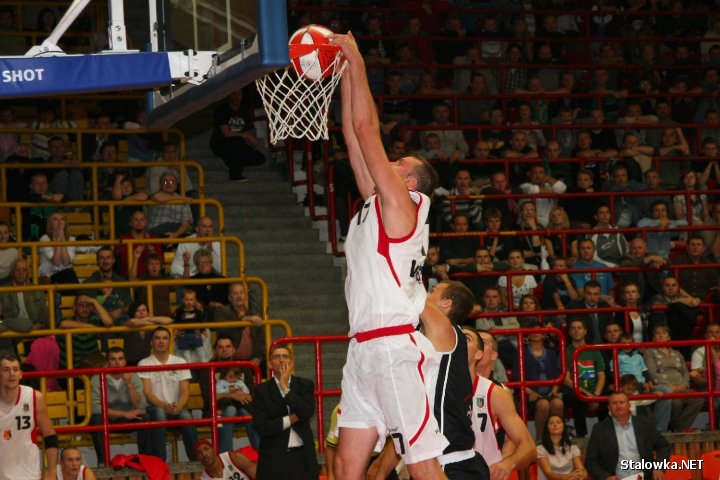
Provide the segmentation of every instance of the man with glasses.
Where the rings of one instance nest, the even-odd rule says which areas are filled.
[[[183,196],[178,193],[178,179],[172,171],[166,171],[159,180],[160,190],[152,194],[150,198],[159,204],[148,207],[148,231],[153,235],[160,237],[178,238],[184,236],[191,228],[193,218],[188,202],[193,201],[191,197]],[[177,203],[181,201],[186,203]]]

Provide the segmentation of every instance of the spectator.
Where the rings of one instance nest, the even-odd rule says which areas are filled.
[[[448,199],[443,199],[442,205],[443,211],[443,220],[446,225],[451,225],[453,213],[461,212],[467,214],[470,224],[470,230],[475,231],[479,231],[481,226],[482,212],[482,201],[469,199],[465,200],[456,199],[453,203]],[[454,187],[448,192],[450,196],[464,196],[477,195],[478,193],[472,186],[470,172],[465,169],[459,169],[455,176]]]
[[[136,246],[136,252],[133,258],[133,264],[129,272],[129,280],[133,281],[137,279],[144,280],[161,280],[167,277],[165,273],[164,262],[162,254],[154,253],[148,254],[145,259],[145,264],[146,274],[142,276],[137,276],[137,265],[141,256],[140,248]],[[152,288],[153,312],[159,315],[167,316],[171,316],[172,312],[170,305],[170,295],[171,287],[167,285],[153,285],[148,288]],[[147,287],[141,287],[136,290],[136,297],[137,301],[147,303]]]
[[[90,425],[102,425],[103,421],[101,413],[101,397],[105,400],[107,406],[109,423],[121,423],[150,420],[146,407],[147,403],[143,391],[142,382],[137,373],[119,372],[121,373],[109,373],[106,378],[105,391],[101,393],[100,377],[96,375],[91,377],[91,414]],[[118,347],[111,347],[107,353],[107,369],[121,369],[127,365],[124,349]],[[103,431],[92,432],[93,445],[97,458],[98,467],[108,464],[103,443]],[[138,429],[138,453],[147,455],[151,448],[149,443],[150,430],[144,429]]]
[[[588,234],[588,238],[593,241],[593,243],[596,248],[596,259],[610,266],[614,266],[618,264],[624,256],[628,254],[629,248],[627,241],[623,233],[596,233],[594,234]],[[598,230],[602,230],[615,229],[616,227],[611,224],[612,216],[609,206],[602,205],[597,208],[595,215],[596,224],[593,229]]]
[[[621,259],[620,266],[624,266],[641,267],[644,271],[641,273],[628,273],[619,275],[621,284],[634,283],[638,286],[643,300],[649,300],[656,292],[660,291],[660,274],[658,269],[669,264],[668,259],[656,254],[648,252],[648,247],[646,242],[640,238],[635,238],[629,242],[630,253]]]
[[[590,228],[594,218],[593,215],[600,203],[598,197],[578,197],[574,196],[564,198],[563,204],[573,228]],[[595,178],[593,172],[588,169],[582,169],[578,171],[575,184],[567,188],[566,193],[593,193],[597,191],[594,185]]]
[[[610,124],[606,122],[605,112],[600,108],[591,108],[589,117],[585,118],[579,123],[589,124],[588,130],[593,148],[598,149],[602,152],[609,153],[618,148],[618,144]]]
[[[515,316],[481,316],[475,320],[475,329],[480,330],[491,330],[496,334],[495,337],[498,346],[496,350],[502,363],[511,366],[517,357],[518,345],[518,341],[516,335],[509,335],[505,336],[501,335],[501,330],[520,328],[520,324]],[[484,314],[489,314],[507,312],[501,303],[501,293],[497,287],[490,287],[485,290],[482,302]]]
[[[221,243],[218,241],[206,242],[184,242],[179,244],[172,261],[170,268],[170,275],[174,278],[183,278],[186,271],[189,276],[194,276],[197,272],[196,266],[189,261],[198,249],[202,248],[208,251],[212,254],[212,262],[213,270],[219,273],[221,272]],[[190,235],[189,238],[205,239],[215,236],[214,229],[214,221],[209,217],[205,216],[198,219],[194,234]]]
[[[131,366],[135,366],[151,352],[151,333],[145,330],[133,330],[124,333],[127,364]],[[128,319],[124,326],[135,327],[172,324],[173,320],[170,316],[156,314],[151,315],[146,301],[138,301],[130,306],[128,313]]]
[[[492,155],[496,157],[500,156],[501,151],[509,145],[511,138],[511,129],[497,128],[495,127],[503,127],[507,125],[504,112],[502,108],[496,106],[491,109],[489,115],[489,127],[483,131],[483,139],[487,142],[490,147]]]
[[[577,143],[577,137],[578,129],[562,128],[557,127],[556,134],[556,138],[561,148],[561,156],[567,158],[571,157],[571,153]],[[551,119],[550,124],[559,126],[575,124],[575,119],[577,111],[570,106],[564,106],[559,109],[557,116],[556,116]]]
[[[489,214],[493,209],[497,211],[498,215],[503,222],[502,226],[506,228],[513,224],[519,213],[519,207],[516,199],[501,199],[495,200],[491,199],[487,199],[483,202],[483,206],[487,225]],[[480,193],[486,195],[519,194],[523,192],[520,189],[509,184],[506,174],[500,171],[490,174],[490,185],[482,189]]]
[[[112,194],[119,177],[126,176],[132,177],[132,172],[128,169],[124,169],[112,167],[106,167],[98,170],[97,177],[98,194],[96,198],[90,197],[91,199],[108,200],[112,199]],[[98,162],[107,163],[114,163],[118,162],[118,158],[117,145],[108,141],[103,143],[100,148]]]
[[[680,340],[689,340],[692,336],[693,330],[697,321],[698,307],[702,301],[701,299],[688,294],[680,285],[677,279],[671,276],[666,276],[661,283],[661,292],[652,297],[651,302],[652,305],[666,305],[669,307],[665,314],[654,314],[660,320],[664,319],[675,339]]]
[[[629,348],[624,348],[618,352],[618,367],[621,377],[627,374],[633,375],[636,379],[638,385],[643,385],[643,393],[650,393],[653,388],[653,384],[643,357],[642,353],[633,348],[633,337],[629,334],[622,334],[620,338],[619,342],[625,344]],[[612,371],[612,363],[610,366]]]
[[[645,471],[628,468],[622,468],[630,465],[625,461],[632,460],[636,462],[642,459],[653,458],[657,461],[662,462],[670,457],[671,448],[666,439],[658,432],[650,421],[642,417],[631,416],[629,397],[623,392],[611,393],[609,400],[610,417],[597,424],[591,434],[585,459],[586,467],[591,478],[602,480],[632,476],[644,475],[644,480],[662,477],[663,471],[653,472],[653,463],[649,463],[649,468]]]
[[[690,376],[682,354],[678,351],[669,347],[664,346],[645,349],[644,358],[651,378],[654,385],[654,391],[662,393],[679,393],[692,391],[689,384]],[[690,427],[705,403],[705,398],[677,398],[669,400],[660,400],[656,401],[654,417],[657,430],[664,433],[670,427],[673,432],[679,433]],[[653,342],[666,342],[671,340],[670,329],[662,324],[654,328]]]
[[[661,143],[657,151],[658,155],[664,157],[683,157],[690,154],[690,148],[685,138],[681,128],[674,127],[672,128],[667,128],[662,131]],[[662,173],[662,179],[671,185],[675,184],[677,178],[684,178],[682,171],[684,162],[679,159],[671,159],[662,162],[662,167],[660,170]],[[695,188],[694,184],[691,189]],[[692,172],[687,172],[686,175]]]
[[[515,272],[523,272],[528,270],[525,266],[525,261],[521,250],[510,250],[508,257],[508,262],[510,266],[508,273],[513,275],[505,275],[499,277],[497,284],[500,290],[502,301],[504,306],[512,310],[517,310],[520,306],[520,301],[521,297],[527,294],[532,293],[537,286],[534,276],[526,274],[519,275]],[[509,281],[508,276],[511,276]]]
[[[702,225],[708,222],[709,218],[709,210],[708,206],[707,195],[693,192],[703,189],[704,185],[698,181],[698,175],[692,170],[688,170],[682,177],[682,193],[673,197],[673,202],[674,218],[677,220],[690,221],[692,225]],[[691,205],[690,212],[688,212],[688,205]]]
[[[440,135],[436,132],[431,132],[426,134],[423,140],[423,149],[417,151],[415,155],[424,158],[433,162],[440,178],[440,186],[446,189],[450,187],[456,174],[460,167],[459,158],[454,158],[450,151],[444,150],[441,144]]]
[[[624,165],[627,170],[628,178],[632,181],[637,182],[641,182],[643,172],[648,170],[651,166],[651,156],[655,150],[650,145],[644,145],[640,143],[638,134],[634,132],[629,132],[623,136],[623,140],[620,144],[620,151],[618,152],[619,162],[615,165]]]
[[[514,239],[513,243],[513,247],[522,251],[525,262],[539,268],[541,262],[543,241],[542,236],[537,233],[529,235],[521,235]],[[520,216],[518,220],[518,230],[524,232],[539,232],[541,229],[537,218],[536,207],[531,201],[525,201],[520,204]]]
[[[21,56],[25,54],[29,47],[28,38],[21,35],[9,34],[18,31],[18,27],[15,21],[15,10],[13,6],[8,5],[0,7],[0,31],[6,34],[0,38],[0,51],[5,55],[17,55]]]
[[[531,165],[528,175],[529,181],[520,185],[522,191],[529,194],[548,193],[559,195],[565,193],[567,187],[563,181],[551,177],[547,174],[543,165]],[[558,202],[556,198],[538,198],[534,201],[537,214],[537,222],[542,226],[547,226],[549,222],[549,218],[551,210],[556,207]]]
[[[541,308],[538,299],[531,292],[522,296],[519,301],[519,307],[517,310],[521,311],[523,314],[531,312],[539,312]],[[545,318],[541,312],[536,315],[520,315],[520,322],[522,328],[530,328],[536,326],[546,326]],[[555,348],[552,342],[548,341],[545,345],[551,348]],[[546,336],[546,340],[549,340],[550,336]]]
[[[426,136],[434,133],[438,136],[439,142],[439,149],[446,154],[447,159],[440,159],[450,162],[457,162],[465,158],[469,151],[469,146],[463,135],[462,130],[450,129],[453,124],[450,120],[450,108],[445,102],[439,102],[434,105],[432,109],[432,114],[433,120],[428,125],[429,129],[425,133]],[[442,176],[442,171],[437,172],[443,177]]]
[[[560,374],[559,361],[555,352],[546,348],[544,344],[545,335],[541,333],[532,333],[528,335],[529,342],[524,348],[524,366],[525,380],[552,380],[558,378]],[[533,387],[525,387],[524,393],[528,395],[528,409],[530,414],[534,416],[536,425],[544,425],[550,415],[563,415],[564,406],[559,389],[559,384]],[[518,380],[520,363],[516,361],[513,365],[513,376]],[[541,441],[542,429],[537,428],[536,438]]]
[[[67,351],[65,334],[57,337],[57,342],[60,349],[60,368],[93,368],[102,366],[105,360],[98,345],[99,336],[95,333],[84,333],[80,334],[72,334],[72,364],[68,363],[66,356]],[[75,315],[73,319],[64,319],[59,322],[59,329],[75,329],[104,326],[109,327],[113,326],[113,319],[101,304],[94,298],[81,293],[75,297],[73,309]]]
[[[509,266],[504,262],[494,262],[487,245],[476,248],[474,256],[474,262],[466,265],[455,268],[449,267],[453,273],[460,272],[479,274],[468,277],[463,276],[459,280],[464,284],[472,291],[475,298],[479,299],[483,298],[485,291],[496,286],[498,277],[487,272],[503,272],[508,270]]]
[[[212,321],[215,309],[228,303],[228,285],[223,283],[212,283],[204,285],[192,285],[187,288],[197,293],[197,299],[204,313],[203,318],[204,321]],[[192,276],[185,276],[182,278],[203,279],[212,279],[227,278],[222,275],[214,271],[212,263],[213,259],[212,254],[208,251],[204,249],[198,249],[193,256],[193,261],[196,265],[197,273]]]
[[[662,201],[668,205],[670,204],[670,198],[666,193],[665,195],[666,190],[662,184],[661,186],[661,179],[659,171],[654,169],[649,169],[644,174],[644,182],[646,186],[646,192],[650,195],[643,195],[643,204],[644,202],[642,216],[651,216],[651,206],[654,201]],[[654,196],[649,193],[655,192]],[[677,181],[678,176],[674,177]]]
[[[633,125],[633,126],[645,124],[652,125],[656,124],[658,120],[655,115],[643,115],[640,103],[627,103],[624,116],[619,118],[616,123],[619,125]],[[633,127],[628,129],[617,129],[615,133],[616,137],[616,144],[621,145],[625,140],[627,135],[631,133],[635,134],[640,145],[637,150],[646,155],[652,155],[653,149],[647,143],[647,130]]]
[[[111,246],[102,246],[96,253],[96,262],[98,269],[83,282],[86,283],[99,283],[105,281],[110,281],[114,283],[119,283],[127,281],[127,278],[117,274],[114,270],[115,260],[113,249]],[[129,288],[121,287],[123,288],[116,288],[114,292],[119,298],[124,306],[109,312],[112,317],[116,321],[128,313],[129,306],[133,303]],[[94,297],[100,293],[99,289],[85,289],[81,291],[82,294]]]
[[[585,480],[588,475],[583,463],[581,453],[577,446],[570,441],[570,436],[566,428],[563,417],[558,415],[551,415],[544,426],[541,439],[541,445],[537,445],[538,480],[547,480],[553,478],[561,478],[569,480]]]
[[[281,480],[286,479],[309,480],[317,478],[319,469],[315,452],[313,436],[309,422],[315,411],[314,385],[311,381],[292,375],[294,364],[291,351],[283,344],[271,349],[269,355],[273,378],[258,386],[254,403],[254,415],[253,424],[261,438],[259,453],[257,480]]]
[[[610,77],[608,70],[600,68],[595,70],[593,74],[591,87],[588,93],[599,94],[604,94],[600,105],[595,107],[602,109],[609,121],[615,121],[618,117],[619,101],[627,97],[628,92],[627,89],[616,89],[610,82]]]
[[[0,309],[2,316],[0,323],[0,332],[9,331],[27,333],[34,329],[48,328],[48,311],[46,294],[42,291],[17,291],[17,292],[0,293]],[[9,286],[18,287],[28,285],[28,261],[22,258],[16,258],[10,266]],[[0,341],[0,355],[16,353],[15,340],[3,337]]]
[[[697,386],[699,390],[707,390],[708,378],[706,374],[706,347],[702,345],[695,349],[692,353],[689,373],[691,381],[691,385]],[[704,334],[705,339],[710,340],[716,340],[720,339],[720,323],[713,321],[706,326]],[[710,347],[713,354],[712,360],[713,368],[712,375],[716,376],[719,370],[720,365],[715,365],[717,346],[714,345]],[[717,388],[720,384],[717,383],[717,377],[714,377],[713,385]]]
[[[544,241],[544,246],[547,253],[547,261],[542,262],[541,266],[546,267],[546,262],[551,262],[554,257],[568,254],[568,247],[565,232],[555,233],[550,232],[570,229],[570,222],[568,216],[563,207],[555,207],[550,212],[548,225],[547,226],[548,234]]]
[[[526,127],[523,131],[525,132],[528,146],[533,150],[537,151],[546,146],[547,142],[544,136],[542,129],[536,128],[541,124],[536,121],[535,122],[532,108],[529,103],[523,102],[518,107],[518,122],[511,124],[514,126]]]
[[[481,98],[492,94],[488,91],[486,78],[481,72],[474,72],[470,78],[469,85],[465,90],[456,92],[461,95],[468,95],[468,98],[463,98],[458,104],[458,120],[461,125],[467,125],[484,123],[488,121],[491,108],[496,104],[495,99]]]
[[[475,250],[479,245],[479,238],[476,236],[458,236],[461,234],[469,232],[469,218],[467,213],[455,213],[452,217],[452,230],[457,236],[442,238],[440,242],[440,250],[442,262],[452,266],[462,266],[470,264],[474,261],[474,254]]]
[[[194,200],[189,197],[183,196],[178,193],[178,178],[171,172],[166,172],[160,179],[160,190],[151,195],[151,199],[157,203],[148,207],[148,228],[150,233],[159,237],[179,238],[185,235],[190,230],[193,218],[188,202]]]
[[[40,264],[38,268],[38,274],[41,283],[58,283],[62,284],[75,283],[80,283],[75,272],[73,263],[76,251],[76,247],[72,245],[61,245],[63,246],[39,247]],[[65,215],[62,211],[52,212],[47,221],[46,233],[39,238],[40,242],[61,242],[74,241],[76,238],[69,235],[69,225]]]
[[[177,329],[175,335],[175,344],[178,355],[185,359],[189,363],[198,363],[207,362],[211,356],[211,346],[210,331],[207,329]],[[174,315],[174,323],[178,325],[196,323],[202,323],[204,320],[204,314],[198,301],[196,291],[188,288],[183,290],[180,304]]]
[[[702,299],[709,291],[718,286],[719,279],[717,268],[682,268],[677,271],[678,279],[687,293],[692,296]],[[715,262],[706,251],[705,246],[705,242],[702,236],[693,234],[689,238],[686,245],[686,251],[673,259],[671,263],[674,265],[694,265],[711,264]]]
[[[504,62],[504,87],[503,92],[508,93],[513,93],[519,89],[523,89],[527,86],[528,72],[524,67],[528,62],[523,56],[521,45],[513,44],[508,47]]]
[[[42,106],[38,109],[39,116],[38,120],[34,121],[30,124],[30,128],[36,131],[32,136],[32,143],[34,155],[38,157],[48,157],[51,153],[49,149],[50,141],[54,138],[60,139],[63,143],[63,155],[64,153],[64,143],[68,141],[68,136],[65,134],[56,138],[54,133],[50,134],[42,133],[42,130],[49,129],[68,129],[77,127],[75,122],[56,118],[54,107],[49,103]]]
[[[130,232],[119,236],[119,240],[136,239],[150,239],[155,237],[147,231],[147,215],[141,210],[133,213],[130,219]],[[140,250],[140,258],[138,259],[136,275],[141,276],[146,274],[145,263],[147,256],[152,253],[163,254],[162,244],[158,243],[139,243],[133,244],[133,254]],[[119,272],[121,276],[127,276],[129,269],[132,265],[130,261],[128,253],[130,244],[124,242],[120,245],[117,245],[114,250],[114,254],[120,259]]]
[[[644,209],[642,197],[634,196],[614,196],[615,208],[615,223],[618,228],[625,228],[637,224]],[[646,185],[638,181],[629,178],[628,173],[628,167],[624,164],[615,164],[611,170],[612,180],[604,182],[602,186],[602,190],[608,192],[633,192],[646,190]],[[638,170],[638,174],[642,178],[642,173]]]
[[[81,160],[73,155],[72,151],[65,152],[65,141],[59,137],[52,137],[48,143],[48,148],[50,155],[46,163],[59,163],[64,165],[66,169],[53,169],[52,179],[50,183],[50,187],[53,192],[64,194],[71,201],[83,201],[86,189],[86,184],[85,171],[79,168]]]
[[[573,354],[578,348],[586,345],[585,341],[588,331],[582,318],[573,318],[568,323],[568,335],[571,341],[566,348],[566,362],[568,369],[564,380],[565,388],[563,395],[563,402],[573,408],[573,419],[576,437],[586,437],[588,432],[586,419],[587,413],[599,409],[599,402],[587,402],[577,397],[573,388],[576,380],[580,392],[586,396],[597,397],[602,395],[606,380],[605,375],[606,366],[601,353],[595,350],[581,352],[577,358],[578,374],[576,379],[572,375]]]
[[[525,131],[520,131],[516,130],[512,132],[512,136],[510,142],[500,149],[500,157],[507,159],[534,159],[539,158],[539,154],[528,145],[527,136]],[[511,173],[511,178],[515,179],[519,179],[522,177],[523,165],[518,162],[513,162],[510,169]]]
[[[666,203],[662,201],[657,201],[652,204],[652,218],[643,217],[637,223],[637,227],[660,227],[660,231],[648,232],[646,236],[649,250],[663,258],[669,258],[670,252],[672,248],[672,239],[683,235],[679,232],[673,232],[671,229],[675,227],[687,225],[687,221],[682,219],[670,220]]]
[[[242,385],[236,385],[237,389],[227,388],[222,388],[221,379],[216,383],[217,391],[218,411],[225,417],[229,417],[250,415],[249,411],[253,397],[249,390],[247,384],[253,382],[254,378],[252,370],[248,369],[234,368],[235,380]],[[230,338],[219,335],[215,343],[215,353],[213,357],[215,361],[230,361],[236,358],[236,350]],[[228,424],[224,423],[218,433],[219,437],[219,451],[233,451],[233,433],[238,424],[232,423]],[[252,447],[256,449],[259,447],[259,437],[250,421],[244,424],[247,431],[248,439]],[[224,381],[230,381],[227,377]]]
[[[51,214],[59,209],[58,207],[39,206],[26,208],[22,209],[22,241],[37,241],[45,234],[48,220]],[[43,172],[37,172],[32,175],[30,182],[30,192],[24,197],[23,201],[33,203],[61,203],[69,200],[63,193],[50,193],[47,175]]]
[[[577,135],[577,145],[570,154],[572,158],[591,159],[601,159],[608,160],[618,155],[618,150],[613,147],[605,148],[605,149],[597,147],[593,144],[593,137],[590,131],[579,131]],[[585,168],[589,168],[587,163]]]
[[[581,318],[584,322],[588,331],[588,336],[585,343],[592,344],[598,344],[603,343],[603,332],[605,332],[606,326],[612,321],[613,317],[612,313],[606,312],[593,312],[592,310],[599,308],[609,308],[610,304],[601,298],[601,286],[596,280],[590,280],[585,284],[580,297],[570,302],[567,307],[568,310],[577,309],[589,310],[587,314],[574,314],[573,317]]]
[[[615,285],[612,276],[610,272],[590,272],[586,273],[573,273],[571,276],[581,296],[586,284],[593,279],[601,286],[601,293],[605,301],[612,302],[612,291]],[[596,250],[594,242],[590,239],[587,238],[578,240],[578,260],[570,267],[575,270],[584,270],[589,269],[608,268],[607,264],[596,260]]]
[[[146,193],[151,196],[157,192],[162,190],[162,185],[160,181],[163,175],[169,172],[175,175],[176,181],[183,177],[184,185],[178,185],[178,192],[187,196],[194,198],[198,197],[188,173],[188,168],[184,168],[184,174],[181,178],[180,168],[173,166],[158,166],[148,168],[145,174],[146,180]],[[170,141],[164,141],[161,146],[160,157],[157,161],[168,162],[179,164],[183,162],[179,158],[177,145]]]
[[[82,160],[86,162],[99,161],[102,155],[102,146],[108,142],[113,143],[117,141],[114,135],[102,131],[91,133],[85,133],[82,137]],[[108,130],[117,128],[117,125],[113,123],[109,114],[105,113],[101,113],[95,117],[94,125],[89,125],[89,129]]]
[[[137,191],[135,181],[130,177],[122,175],[115,176],[112,194],[112,199],[121,204],[112,207],[115,209],[115,220],[114,224],[116,237],[129,233],[131,229],[130,222],[133,214],[138,211],[144,211],[142,206],[136,205],[123,205],[121,201],[145,201],[149,198],[146,193]]]
[[[233,343],[235,356],[233,358],[237,360],[250,361],[259,366],[264,357],[262,319],[258,312],[247,304],[248,297],[246,288],[243,283],[234,283],[229,285],[228,292],[229,304],[218,307],[215,311],[214,322],[243,321],[252,322],[253,326],[243,327],[221,328],[217,329],[217,335],[230,338]],[[253,388],[251,371],[247,371],[248,385]]]
[[[161,421],[178,419],[187,420],[192,418],[190,411],[186,409],[189,396],[190,371],[186,369],[177,369],[164,371],[144,372],[139,374],[142,381],[144,394],[148,402],[148,410],[153,421]],[[171,339],[170,332],[166,327],[158,326],[152,333],[151,342],[152,346],[151,355],[140,361],[139,366],[151,366],[160,365],[169,366],[186,364],[185,360],[169,353]],[[151,454],[165,460],[166,456],[166,429],[162,427],[157,427],[150,430],[151,446]],[[192,458],[193,448],[197,441],[197,432],[194,426],[187,425],[179,428],[182,435],[185,452],[188,458]]]
[[[541,304],[543,309],[551,309],[564,310],[569,303],[578,298],[579,294],[571,277],[566,273],[558,273],[545,275],[542,286],[542,302]],[[552,260],[551,268],[554,270],[564,270],[568,268],[567,259],[561,256],[555,256]],[[555,325],[564,329],[566,322],[565,315],[557,315],[554,319]]]
[[[14,132],[9,132],[5,133],[0,133],[0,161],[4,162],[15,153],[20,141],[20,136]],[[14,111],[12,107],[8,105],[2,105],[0,108],[0,129],[23,129],[28,127],[25,122],[15,120],[14,115]],[[0,31],[3,31],[2,24],[7,17],[7,12],[0,9]],[[2,43],[13,37],[8,35],[4,35],[0,37],[0,51],[2,51]]]
[[[243,101],[244,95],[243,90],[237,90],[229,95],[226,101],[217,108],[214,115],[214,126],[210,141],[210,146],[214,154],[222,159],[229,171],[229,181],[245,182],[249,180],[243,175],[244,167],[259,165],[265,162],[265,156],[260,150],[261,146],[259,141],[253,133],[254,126],[250,110]]]
[[[639,342],[648,341],[649,337],[648,318],[647,313],[641,311],[642,307],[642,296],[639,286],[635,283],[627,283],[623,285],[622,294],[621,306],[631,308],[627,313],[623,312],[616,313],[615,318],[616,322],[624,326],[624,330],[631,334],[634,342]]]

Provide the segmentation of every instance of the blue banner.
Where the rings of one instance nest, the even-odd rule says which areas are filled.
[[[170,67],[166,53],[121,53],[38,57],[10,57],[0,58],[0,98],[102,91],[147,88],[171,83]]]

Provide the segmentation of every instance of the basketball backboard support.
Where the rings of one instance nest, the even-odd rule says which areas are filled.
[[[200,85],[177,84],[153,93],[148,110],[148,124],[154,127],[167,127],[214,102],[218,101],[270,71],[289,65],[286,0],[169,0],[166,15],[169,40],[166,44],[182,50],[188,48],[198,51],[215,50],[217,54],[206,80]]]

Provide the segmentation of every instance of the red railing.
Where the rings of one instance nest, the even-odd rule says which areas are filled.
[[[213,443],[217,445],[218,423],[239,422],[247,422],[252,420],[252,416],[223,417],[219,419],[217,415],[217,405],[215,387],[216,382],[215,373],[219,368],[235,367],[250,368],[254,373],[255,384],[259,384],[261,380],[261,373],[259,367],[251,361],[227,361],[223,362],[195,363],[178,365],[170,365],[106,368],[88,368],[68,370],[60,370],[36,372],[23,372],[23,378],[62,377],[72,378],[83,375],[100,375],[101,411],[102,425],[74,426],[56,426],[55,430],[59,433],[89,433],[99,431],[103,432],[103,439],[106,458],[110,458],[110,440],[109,433],[120,430],[127,430],[157,428],[159,424],[168,428],[189,425],[211,425]],[[187,420],[176,420],[118,423],[109,423],[108,407],[106,396],[107,375],[111,375],[119,373],[132,373],[166,371],[173,371],[178,369],[201,370],[210,370],[210,418],[206,418]],[[68,389],[73,389],[72,381]],[[92,412],[88,411],[87,416]]]
[[[577,348],[573,353],[571,358],[572,364],[572,372],[573,390],[578,399],[589,402],[607,401],[608,396],[587,396],[580,390],[578,382],[578,359],[580,354],[585,351],[596,350],[612,350],[612,359],[613,365],[618,366],[618,350],[626,348],[630,345],[639,349],[665,347],[705,347],[705,374],[707,382],[707,391],[698,391],[678,393],[646,394],[631,395],[631,400],[637,400],[650,399],[661,400],[677,398],[693,398],[697,397],[708,398],[708,412],[711,431],[716,429],[715,406],[712,400],[718,394],[715,390],[718,386],[713,386],[713,372],[711,346],[720,344],[720,340],[684,340],[682,341],[646,342],[629,344],[625,343],[592,345],[585,345]],[[620,375],[619,368],[613,368],[613,386],[616,391],[620,391]]]

